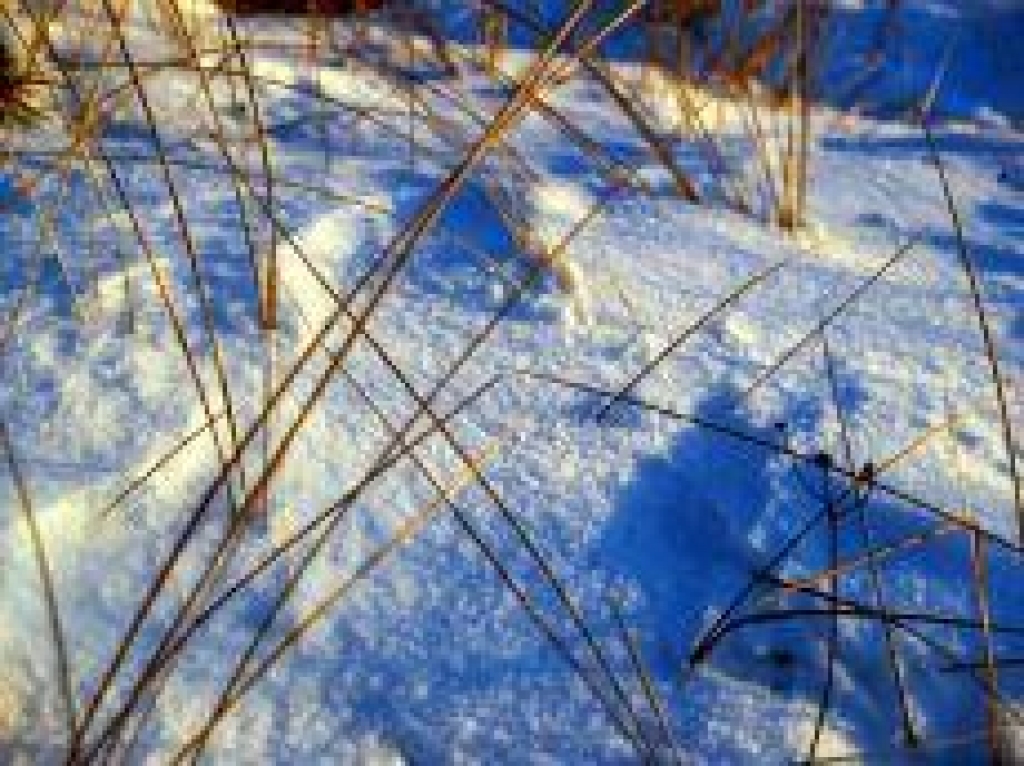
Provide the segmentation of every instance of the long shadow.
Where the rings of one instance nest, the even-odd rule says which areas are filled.
[[[763,442],[759,445],[699,427],[685,428],[667,453],[641,461],[631,482],[618,494],[618,508],[593,554],[595,564],[610,570],[633,596],[631,622],[642,634],[652,672],[673,688],[677,703],[685,709],[687,657],[706,628],[810,519],[817,519],[811,531],[771,574],[793,579],[828,569],[832,557],[826,498],[842,498],[850,484],[824,475],[818,466],[781,458],[770,446],[784,438],[775,424],[766,426],[733,407],[734,393],[728,385],[699,402],[693,416]],[[727,632],[699,667],[738,685],[800,706],[813,724],[828,673],[829,616],[751,623]],[[901,743],[901,707],[882,620],[840,618],[833,684],[825,721],[860,749],[914,757]],[[968,540],[963,533],[940,535],[910,552],[881,559],[877,566],[885,608],[973,618]],[[983,728],[984,693],[977,675],[940,672],[949,657],[906,632],[895,631],[913,721],[926,742]],[[935,529],[934,518],[875,494],[859,505],[846,500],[846,513],[837,517],[835,544],[839,562]],[[781,589],[764,578],[734,616],[742,617],[768,611],[829,608],[822,598]],[[909,627],[965,656],[979,656],[983,648],[979,632],[912,622]],[[928,763],[980,763],[986,760],[983,738],[945,748],[926,746]],[[866,565],[843,575],[838,582],[840,596],[874,608],[876,595]],[[786,421],[800,433],[818,433],[823,414],[813,402],[789,410]],[[1010,564],[1002,557],[998,570],[1001,584],[998,614],[1010,620]],[[825,592],[827,579],[816,587]]]
[[[989,135],[941,130],[935,132],[936,149],[943,155],[955,154],[990,161],[994,168],[999,168],[999,160],[1017,158],[1024,150],[1024,138],[994,138]],[[849,137],[830,135],[823,138],[821,144],[823,149],[862,156],[898,159],[902,158],[927,157],[928,147],[922,134],[876,137]]]

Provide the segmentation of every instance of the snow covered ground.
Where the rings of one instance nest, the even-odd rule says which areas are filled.
[[[883,77],[879,109],[853,118],[828,103],[816,108],[808,230],[792,238],[724,206],[683,203],[641,137],[597,84],[581,74],[550,94],[550,102],[653,189],[611,191],[597,164],[536,111],[525,118],[461,188],[384,293],[365,329],[296,434],[270,490],[265,531],[253,530],[220,581],[223,589],[359,483],[407,423],[420,444],[355,496],[274,624],[258,658],[335,588],[355,583],[246,695],[210,738],[205,757],[216,763],[629,763],[648,758],[701,763],[784,763],[814,758],[886,763],[986,763],[986,645],[978,614],[988,613],[999,658],[998,701],[1012,730],[1024,695],[1024,609],[1013,478],[990,361],[940,178],[921,127],[896,118]],[[226,410],[183,236],[145,121],[128,88],[102,143],[153,251],[149,264],[98,158],[61,177],[46,165],[69,138],[59,124],[10,142],[18,169],[41,179],[31,202],[15,202],[13,170],[4,175],[0,309],[17,322],[3,328],[0,408],[51,566],[80,716],[152,580],[231,447],[262,407],[268,350],[255,323],[255,294],[235,191],[195,74],[153,69],[144,81],[207,286],[238,432],[218,416],[218,445],[203,431],[110,512],[122,489],[207,420],[155,278],[170,286],[213,413]],[[275,172],[275,225],[249,200],[259,252],[278,239],[282,318],[272,348],[277,381],[468,150],[482,127],[424,80],[421,93],[436,115],[408,140],[409,98],[390,76],[344,56],[318,70],[285,53],[251,53]],[[993,15],[964,23],[955,4],[907,2],[906,18],[966,31],[935,97],[934,133],[992,332],[1012,431],[1024,429],[1024,139],[1020,136],[1022,60],[994,46]],[[10,471],[0,485],[0,762],[58,762],[69,739],[29,524]],[[309,544],[306,537],[191,637],[126,760],[165,763],[203,724],[241,654]],[[230,511],[222,491],[99,709],[91,736],[113,718],[223,529]],[[692,667],[691,651],[738,595],[755,586],[735,616],[827,607],[828,571],[871,548],[884,552],[835,575],[838,597],[874,610],[880,594],[892,618],[856,612],[737,623]],[[565,262],[520,294],[516,287],[536,267],[493,207],[497,194],[546,250],[591,216],[568,243]],[[284,438],[330,363],[319,349],[300,369],[269,421],[270,446]],[[241,142],[252,122],[234,112],[223,76],[212,84],[236,165],[252,170],[252,190],[263,195],[258,146]],[[946,47],[930,40],[909,52],[923,58],[898,85],[920,95],[933,84]],[[467,67],[462,98],[487,118],[509,94]],[[242,498],[263,466],[262,435],[246,451],[232,494]],[[136,28],[136,60],[157,60],[176,45]],[[364,577],[359,568],[411,524],[413,534]],[[440,433],[417,399],[442,416],[487,385]],[[327,350],[342,350],[353,320],[343,317],[326,335]],[[971,583],[975,553],[988,571],[984,604]],[[721,134],[750,169],[744,143],[726,123]],[[922,746],[906,748],[900,697]],[[1009,2],[986,7],[1019,25],[1021,14]],[[351,307],[357,316],[380,281],[374,276]],[[533,54],[510,51],[504,65],[525,70]],[[538,557],[557,577],[570,609],[537,564]],[[635,64],[617,66],[623,81],[637,80]],[[680,163],[696,163],[691,146],[678,145]],[[719,307],[748,278],[765,277]],[[644,692],[649,674],[664,712]],[[435,497],[443,485],[461,515]],[[64,44],[82,44],[67,20]]]

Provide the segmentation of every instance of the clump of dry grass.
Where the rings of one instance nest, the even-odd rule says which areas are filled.
[[[708,161],[714,180],[735,208],[756,213],[789,233],[806,226],[806,201],[812,140],[811,105],[818,96],[815,86],[816,66],[829,11],[819,0],[790,0],[781,3],[747,2],[734,7],[716,0],[681,0],[651,4],[642,24],[647,54],[641,74],[641,90],[663,90],[667,80],[669,95],[677,101],[682,141],[703,141],[711,158],[726,154],[715,115],[707,103],[724,99],[752,151],[744,167],[732,169],[740,178],[728,181],[719,162]]]
[[[0,127],[27,127],[42,118],[45,113],[40,104],[43,86],[45,82],[33,69],[23,47],[17,41],[14,33],[5,25],[0,25]]]

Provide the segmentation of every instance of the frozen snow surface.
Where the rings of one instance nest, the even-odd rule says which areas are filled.
[[[1024,31],[1019,4],[907,0],[900,15],[905,56],[863,88],[857,102],[815,105],[807,228],[791,236],[722,203],[686,204],[635,128],[586,71],[549,90],[546,99],[639,181],[612,187],[601,165],[536,109],[515,125],[458,190],[388,285],[373,266],[399,262],[401,235],[483,129],[461,104],[490,119],[510,95],[468,62],[457,82],[422,78],[423,104],[413,104],[395,72],[334,51],[319,64],[264,46],[249,54],[276,185],[267,195],[242,78],[214,77],[211,87],[234,164],[248,171],[245,220],[196,74],[152,67],[143,79],[213,310],[218,349],[209,341],[184,239],[151,136],[123,70],[99,71],[85,82],[126,89],[113,99],[100,154],[57,168],[53,152],[73,139],[56,120],[10,142],[1,187],[0,411],[52,572],[79,718],[175,539],[267,398],[328,323],[324,343],[302,365],[227,482],[240,503],[280,441],[294,438],[265,495],[266,514],[213,584],[218,594],[341,498],[338,522],[271,626],[254,666],[330,592],[346,589],[217,726],[203,753],[206,763],[792,763],[987,763],[992,719],[1010,763],[1020,756],[1024,678],[1023,570],[1006,430],[1021,444],[1024,358],[1024,62],[1010,33]],[[61,763],[69,736],[31,526],[7,460],[0,472],[0,763]],[[314,539],[303,537],[192,635],[124,750],[107,753],[131,763],[167,763],[205,723],[240,656]],[[230,519],[229,493],[222,488],[153,607],[84,739],[87,744],[114,718]],[[276,251],[281,320],[269,337],[258,328],[248,237],[259,260]],[[718,125],[739,183],[760,172],[729,113]],[[963,229],[957,233],[930,146],[911,112],[932,88],[930,128]],[[127,43],[141,62],[181,50],[140,21]],[[306,29],[277,20],[242,27],[257,39],[306,44]],[[402,430],[415,447],[364,487],[360,484]],[[1001,375],[1002,407],[961,246],[971,266]],[[70,14],[53,34],[71,51],[93,45]],[[197,366],[190,371],[160,291],[168,288]],[[288,430],[339,352],[347,353],[293,436]],[[108,177],[108,160],[142,225],[147,254]],[[669,136],[676,101],[643,105]],[[674,143],[678,163],[709,174],[686,140]],[[513,49],[501,65],[522,72],[536,54]],[[212,440],[192,374],[201,380],[218,436]],[[624,83],[640,79],[636,63],[613,65]],[[29,203],[15,189],[24,175],[38,179]],[[1002,659],[993,696],[986,652]],[[363,335],[352,329],[382,287]],[[837,3],[856,25],[864,3]],[[702,643],[723,613],[730,629]],[[709,111],[738,108],[705,93]],[[837,83],[853,63],[835,61]],[[766,276],[720,305],[753,276]]]

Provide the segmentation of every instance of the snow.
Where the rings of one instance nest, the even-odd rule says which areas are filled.
[[[618,593],[687,763],[787,763],[807,757],[826,671],[828,620],[749,625],[725,637],[706,663],[691,671],[688,653],[753,574],[845,484],[764,444],[842,457],[842,438],[820,341],[798,346],[830,312],[857,296],[826,330],[856,469],[869,460],[884,468],[880,481],[1015,541],[1013,490],[992,380],[940,184],[920,128],[892,116],[898,97],[928,88],[959,7],[924,0],[905,3],[907,19],[928,21],[903,69],[879,78],[877,107],[851,117],[836,103],[816,107],[809,226],[791,238],[723,205],[691,206],[675,198],[641,138],[592,81],[576,78],[545,95],[656,189],[608,196],[598,168],[547,121],[531,113],[461,190],[382,299],[367,329],[409,381],[404,386],[370,344],[361,339],[302,427],[273,481],[267,532],[249,534],[223,582],[230,583],[358,483],[406,423],[413,438],[429,427],[415,400],[439,388],[432,410],[444,414],[495,374],[497,382],[449,423],[452,437],[531,536],[568,590],[652,739],[658,729],[608,603]],[[247,694],[210,739],[206,757],[217,763],[628,763],[638,756],[442,503]],[[50,219],[69,275],[31,298],[2,354],[0,402],[54,571],[77,695],[86,702],[186,516],[218,471],[217,446],[204,431],[106,517],[100,514],[120,491],[207,421],[150,271],[124,214],[102,204],[76,176],[77,205],[96,204],[97,256],[77,264],[88,236],[70,212]],[[346,62],[317,73],[278,52],[251,55],[278,179],[279,218],[292,237],[278,237],[282,322],[272,341],[277,381],[336,309],[335,297],[310,273],[305,257],[342,296],[358,282],[480,130],[470,117],[437,99],[445,129],[416,128],[431,151],[408,151],[408,99],[387,78]],[[978,10],[937,95],[935,128],[995,334],[1015,432],[1024,427],[1024,269],[1021,189],[1012,179],[1024,146],[1015,78],[1001,54],[968,55],[990,18]],[[253,286],[229,173],[212,141],[184,138],[212,127],[194,76],[170,70],[147,79],[165,145],[210,167],[175,168],[203,273],[218,298],[216,324],[240,433],[244,433],[264,401],[268,346],[255,324]],[[0,491],[0,762],[56,762],[66,741],[39,578],[13,482],[2,473]],[[307,547],[300,545],[196,634],[161,694],[132,754],[139,763],[164,763],[204,722],[246,643]],[[876,621],[841,619],[833,703],[817,743],[818,758],[881,754],[886,762],[917,762],[904,747],[883,629]],[[408,456],[359,494],[268,637],[277,640],[427,508],[437,491]],[[449,442],[435,432],[411,453],[441,484],[592,678],[601,676],[587,643],[490,496]],[[154,247],[154,263],[171,285],[214,414],[225,410],[180,234],[157,165],[114,159]],[[882,562],[889,606],[974,618],[967,535],[952,531]],[[952,659],[899,632],[913,718],[928,743],[984,730],[984,698],[970,674],[935,670]],[[64,195],[56,181],[42,185],[34,208],[0,216],[6,263],[0,267],[0,308],[7,317],[33,270],[42,209],[62,210]],[[230,514],[222,492],[125,665],[124,679],[136,676]],[[877,488],[863,507],[876,544],[930,531],[934,520]],[[551,249],[599,202],[603,209],[549,266],[520,251],[488,201],[497,179],[523,229]],[[990,545],[990,606],[996,622],[1019,624],[1019,554]],[[272,450],[328,366],[328,355],[318,351],[298,374],[267,429]],[[793,580],[829,565],[829,534],[822,521],[775,573]],[[105,146],[112,156],[152,145],[139,115],[126,103]],[[931,625],[921,631],[963,660],[983,656],[978,632]],[[782,266],[676,348],[675,340],[743,281],[779,262]],[[487,119],[504,98],[476,72],[462,95]],[[717,133],[743,147],[733,104],[707,94]],[[984,739],[927,752],[941,763],[984,760]],[[631,394],[663,413],[621,402],[599,417],[606,400],[555,379]],[[862,567],[842,579],[842,596],[873,604],[870,580]],[[507,302],[506,316],[449,380],[447,370]],[[646,107],[668,135],[678,114],[669,94]],[[248,487],[267,459],[257,438],[241,460]],[[864,548],[852,519],[837,537],[842,560]],[[1014,705],[1024,696],[1020,673],[1008,665],[1000,691]],[[859,294],[901,243],[917,237],[915,247]],[[138,29],[131,44],[155,59],[158,33]],[[272,239],[266,217],[252,214],[260,256]],[[530,52],[515,49],[502,58],[510,73],[526,70]],[[128,691],[120,680],[99,712],[105,722]],[[339,349],[353,321],[346,317],[327,335],[327,349]],[[890,466],[886,461],[934,426],[937,434]],[[257,170],[259,152],[236,146],[233,162]],[[540,264],[545,278],[517,297],[515,285]],[[1021,657],[1020,635],[1002,635],[999,654]],[[750,391],[764,370],[800,347],[768,382]],[[222,450],[235,444],[225,416],[214,424]],[[60,143],[60,125],[37,137],[33,148]],[[125,276],[137,330],[126,331]],[[69,291],[81,317],[59,310]],[[372,201],[372,207],[342,201],[329,191]],[[620,64],[624,81],[638,80],[634,64]],[[786,605],[777,594],[753,605]]]

